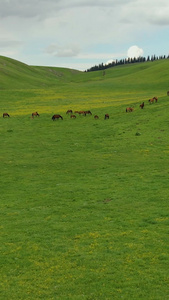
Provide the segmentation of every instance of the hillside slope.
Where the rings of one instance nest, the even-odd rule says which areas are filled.
[[[104,77],[102,71],[90,72],[83,72],[76,70],[64,68],[36,66],[30,66],[15,60],[6,57],[0,56],[0,90],[27,89],[59,88],[68,84],[74,90],[74,84],[78,83],[78,87],[76,84],[76,88],[97,93],[101,90],[102,92],[111,90],[125,93],[125,90],[128,93],[134,90],[144,91],[145,90],[154,90],[158,92],[169,90],[169,84],[168,80],[169,76],[169,59],[167,59],[151,62],[140,63],[118,66],[106,70]]]
[[[0,89],[20,89],[27,88],[25,89],[34,88],[38,88],[51,87],[62,83],[71,81],[72,77],[80,73],[80,71],[72,70],[73,69],[42,67],[30,66],[26,64],[20,62],[6,57],[0,56]]]

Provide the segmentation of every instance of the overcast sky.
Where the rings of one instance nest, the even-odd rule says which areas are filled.
[[[100,63],[106,63],[115,59],[121,59],[134,56],[169,55],[169,0],[66,0],[0,0],[0,55],[6,56],[20,61],[29,65],[63,67],[81,70],[85,70]]]

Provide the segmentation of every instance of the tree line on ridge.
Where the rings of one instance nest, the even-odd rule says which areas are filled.
[[[169,58],[169,54],[167,57],[165,55],[161,56],[152,55],[151,58],[149,55],[147,58],[143,57],[133,58],[128,58],[112,61],[111,63],[105,64],[102,63],[98,65],[96,65],[86,70],[85,71],[85,72],[89,72],[101,70],[106,70],[106,69],[114,67],[119,65],[123,65],[135,63],[139,63],[151,61],[152,62],[158,60]]]

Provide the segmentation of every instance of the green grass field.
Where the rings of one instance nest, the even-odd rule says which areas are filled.
[[[132,300],[169,300],[169,238],[169,210],[168,206],[169,192],[169,98],[167,94],[169,87],[169,60],[129,65],[107,69],[104,78],[101,72],[84,73],[77,71],[58,68],[31,67],[0,56],[1,78],[0,95],[0,138],[1,142],[0,153],[1,166],[0,179],[1,192],[0,201],[0,276],[0,299],[16,299],[103,300],[119,299]],[[66,113],[67,109],[80,110],[92,110],[93,116],[78,116],[73,120]],[[54,121],[50,119],[55,112],[63,115],[63,120]],[[158,102],[150,105],[147,99],[158,96]],[[32,119],[30,114],[34,111],[38,111],[41,117]],[[131,114],[124,112],[129,105],[135,108]],[[11,118],[2,118],[3,112],[8,112]],[[110,119],[104,120],[104,113],[109,113]],[[144,100],[145,106],[142,111],[139,106]],[[94,120],[95,113],[99,116],[99,120]]]

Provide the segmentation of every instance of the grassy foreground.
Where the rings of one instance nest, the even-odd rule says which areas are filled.
[[[0,112],[8,111],[10,118],[0,118],[0,135],[1,141],[0,154],[1,166],[0,179],[1,185],[0,220],[0,299],[33,299],[90,300],[132,299],[163,300],[169,299],[169,242],[168,238],[169,212],[168,206],[169,190],[168,180],[169,176],[169,121],[168,117],[169,99],[166,94],[168,77],[167,78],[168,61],[155,63],[107,70],[104,79],[101,73],[85,74],[76,74],[74,78],[56,86],[34,89],[25,88],[15,89],[5,88],[1,90]],[[91,109],[93,116],[79,116],[73,121],[65,112],[71,108],[74,110]],[[63,120],[53,122],[51,118],[53,113],[61,113]],[[150,105],[147,99],[158,95],[158,102]],[[127,106],[134,106],[134,113],[128,113],[124,111]],[[31,119],[31,112],[38,110],[40,117]],[[110,113],[110,120],[104,120],[104,113]],[[138,105],[145,100],[145,107],[142,111]],[[99,120],[94,120],[94,114],[99,114]]]

